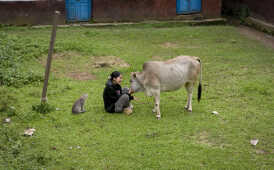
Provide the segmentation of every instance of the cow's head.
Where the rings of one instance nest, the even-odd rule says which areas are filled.
[[[132,74],[131,72],[130,87],[132,92],[137,92],[142,91],[144,90],[142,82],[140,81],[139,74],[138,72],[133,72]]]

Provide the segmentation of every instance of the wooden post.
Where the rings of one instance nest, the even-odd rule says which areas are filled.
[[[58,16],[60,13],[59,11],[55,11],[54,14],[52,30],[50,43],[49,46],[47,62],[46,66],[45,75],[44,84],[42,94],[41,103],[46,103],[47,101],[47,91],[49,76],[51,64],[52,57],[54,46],[56,36],[57,22]]]

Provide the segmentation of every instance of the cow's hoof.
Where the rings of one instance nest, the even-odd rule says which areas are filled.
[[[161,119],[161,115],[156,115],[157,120],[160,120]]]
[[[184,109],[189,112],[192,112],[192,109],[190,109],[186,106],[185,105]]]

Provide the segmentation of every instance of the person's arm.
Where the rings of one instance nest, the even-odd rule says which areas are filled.
[[[133,93],[131,89],[130,88],[126,94],[129,96],[129,100],[134,100],[134,96],[130,95]]]

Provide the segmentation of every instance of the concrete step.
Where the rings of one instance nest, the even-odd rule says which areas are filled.
[[[175,18],[175,20],[201,20],[205,18],[200,14],[180,14],[182,15],[177,15]]]
[[[274,35],[274,25],[272,23],[268,23],[259,19],[253,17],[249,17],[245,20],[245,24],[249,26],[253,27],[258,30],[265,32],[269,34]]]
[[[183,19],[164,21],[151,21],[135,22],[129,22],[111,23],[84,23],[60,25],[57,26],[59,27],[77,27],[81,26],[86,27],[102,27],[113,26],[132,25],[151,24],[156,26],[160,24],[180,24],[180,22],[183,26],[183,24],[188,25],[212,25],[225,24],[227,20],[224,18],[216,18],[212,19],[205,19],[197,20],[199,19],[192,20],[186,19],[188,20],[181,20]],[[51,25],[40,25],[36,26],[32,26],[32,28],[40,28],[51,27]]]

